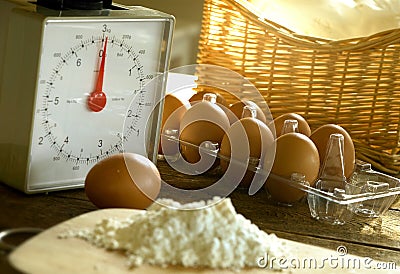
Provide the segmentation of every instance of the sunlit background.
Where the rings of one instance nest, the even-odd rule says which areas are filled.
[[[194,64],[196,63],[196,58],[201,25],[202,13],[204,0],[114,0],[115,2],[126,5],[137,5],[159,10],[175,16],[176,20],[176,23],[172,50],[170,67],[173,68],[185,65]]]

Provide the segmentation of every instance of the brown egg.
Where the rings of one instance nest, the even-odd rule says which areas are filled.
[[[318,176],[320,164],[319,155],[318,151],[314,143],[306,135],[299,133],[288,133],[283,135],[282,135],[276,139],[276,150],[275,159],[272,168],[271,173],[287,179],[291,178],[292,173],[299,173],[305,175],[305,180],[313,186]],[[283,182],[275,179],[270,175],[266,182],[265,186],[268,192],[275,201],[288,204],[299,201],[306,193]]]
[[[246,100],[244,101],[239,101],[233,104],[229,107],[229,109],[236,117],[229,117],[231,124],[236,121],[236,118],[239,119],[243,118],[242,117],[243,109],[245,106],[251,106],[255,108],[256,110],[256,114],[257,114],[255,118],[259,119],[260,120],[264,123],[267,123],[267,120],[265,115],[261,108],[255,103],[251,101]]]
[[[355,150],[353,142],[350,135],[345,129],[338,125],[334,124],[328,124],[320,127],[315,130],[310,137],[315,144],[318,149],[320,157],[321,165],[324,160],[326,153],[329,138],[331,134],[336,133],[341,133],[344,137],[344,171],[346,178],[349,178],[353,172],[355,165]]]
[[[284,114],[277,117],[271,122],[268,125],[273,132],[272,127],[275,126],[276,137],[282,136],[281,135],[281,133],[285,120],[297,120],[298,122],[298,127],[299,133],[301,133],[309,137],[311,135],[311,131],[310,127],[305,119],[305,118],[298,114],[294,113],[286,113],[288,114]]]
[[[203,99],[204,94],[211,93],[216,94],[217,98],[216,99],[216,103],[226,107],[228,107],[228,103],[227,103],[225,98],[220,94],[216,92],[210,92],[202,91],[194,94],[189,100],[189,101],[191,104],[192,105],[198,103],[196,102],[201,102]]]
[[[92,167],[86,177],[85,182],[85,193],[91,202],[100,208],[124,208],[145,209],[152,204],[160,192],[161,184],[161,180],[160,175],[155,165],[147,158],[138,154],[130,153],[123,153],[114,155],[102,160]]]
[[[239,161],[239,164],[247,162],[247,154],[252,158],[258,160],[262,157],[262,154],[274,143],[274,138],[269,128],[261,121],[255,118],[247,117],[241,119],[233,124],[231,126],[224,136],[221,143],[220,152],[221,155],[227,157],[231,157],[232,148],[230,144],[236,145],[234,149],[237,150],[244,150],[242,140],[248,143],[249,150],[241,155],[239,153],[235,161]],[[242,187],[249,187],[254,177],[254,172],[248,170],[245,174],[239,185]],[[226,160],[221,159],[220,164],[224,173],[226,171],[230,162]],[[258,163],[253,167],[257,167]]]
[[[190,145],[186,145],[185,142],[199,147],[201,143],[205,141],[210,141],[219,145],[221,143],[223,136],[230,126],[229,121],[225,113],[217,104],[206,101],[202,101],[192,106],[184,115],[180,124],[180,134],[179,139],[182,141],[180,146],[182,155],[189,163],[197,163],[200,159],[200,155],[197,148]]]
[[[163,136],[166,130],[174,130],[179,131],[180,123],[183,116],[186,112],[189,107],[189,103],[185,103],[175,96],[171,94],[167,94],[165,97],[163,112],[162,118],[161,131],[161,138],[159,146],[159,153],[161,154],[170,155],[175,154],[179,152],[177,148],[178,146],[173,143]],[[179,135],[178,131],[176,137]]]

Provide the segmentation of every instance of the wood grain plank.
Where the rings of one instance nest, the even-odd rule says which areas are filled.
[[[0,206],[1,212],[0,223],[0,227],[7,228],[21,227],[28,226],[33,227],[48,228],[68,219],[96,209],[96,207],[88,201],[82,190],[74,190],[59,192],[54,192],[46,194],[40,194],[28,195],[17,191],[9,187],[0,184]],[[59,194],[64,192],[65,196],[61,194]]]
[[[336,226],[320,222],[312,219],[306,202],[301,202],[291,207],[282,206],[274,203],[269,200],[266,192],[262,189],[255,195],[249,196],[246,190],[240,189],[236,189],[230,196],[238,212],[250,219],[262,229],[294,234],[355,243],[361,242],[369,245],[383,248],[388,247],[394,250],[400,250],[400,221],[400,211],[396,209],[392,209],[382,216],[378,218],[369,218],[354,216],[351,221],[342,226]],[[169,167],[167,163],[161,161],[157,164],[162,171],[162,178],[168,183],[175,186],[189,189],[194,186],[207,186],[218,180],[219,176],[218,171],[201,176],[186,177]]]
[[[388,265],[388,267],[395,266],[400,267],[400,260],[399,251],[376,247],[370,246],[366,246],[361,243],[351,243],[346,241],[342,241],[332,240],[314,237],[282,232],[278,232],[267,230],[265,230],[269,233],[275,233],[278,237],[308,244],[311,244],[333,250],[332,251],[332,254],[339,254],[338,249],[346,248],[348,254],[359,256],[365,258],[370,258],[370,259],[394,264]]]
[[[141,212],[123,209],[108,209],[104,210],[95,211],[85,214],[56,226],[40,234],[17,249],[10,256],[10,261],[19,269],[33,273],[63,273],[67,274],[80,272],[85,273],[126,273],[190,273],[194,274],[199,273],[208,274],[215,273],[234,274],[235,271],[215,269],[199,268],[186,268],[170,266],[166,268],[162,268],[154,266],[144,265],[132,269],[128,269],[125,263],[125,258],[121,253],[117,252],[107,251],[93,246],[81,239],[71,238],[59,239],[58,236],[66,231],[90,227],[102,219],[111,217],[122,219]],[[311,245],[300,244],[296,242],[284,240],[286,248],[286,256],[293,259],[306,260],[311,259],[315,261],[319,268],[314,268],[312,265],[294,269],[289,268],[289,272],[285,271],[282,273],[330,273],[338,268],[323,261],[332,257],[341,257],[337,259],[346,259],[329,249],[324,249]],[[269,268],[257,268],[242,269],[241,273],[277,273]],[[353,273],[354,268],[352,266],[339,269],[341,273]],[[364,265],[360,265],[363,273],[377,273],[374,270],[370,271],[364,270]],[[348,259],[355,260],[361,260],[364,258],[348,257]],[[380,273],[394,273],[387,270]],[[52,255],[57,253],[57,257]]]
[[[341,245],[346,246],[352,254],[360,256],[367,256],[384,261],[392,260],[400,264],[398,256],[400,249],[400,204],[399,199],[383,217],[371,219],[356,217],[348,223],[342,226],[334,226],[316,221],[311,218],[306,202],[292,207],[283,207],[270,202],[264,190],[250,197],[245,190],[236,189],[230,196],[238,212],[250,219],[262,229],[266,231],[275,233],[279,236],[301,242],[334,249]],[[79,189],[42,194],[26,195],[0,183],[0,229],[28,226],[47,228],[84,213],[93,211],[97,208],[87,199],[83,189]],[[205,187],[217,181],[220,175],[217,169],[204,175],[196,176],[190,176],[176,172],[163,161],[159,161],[158,166],[163,180],[173,185],[189,189]],[[0,263],[1,274],[3,269]]]
[[[246,202],[242,202],[245,198],[242,197],[247,194],[238,192],[234,192],[231,196],[237,211],[253,221],[263,229],[270,229],[288,233],[292,233],[329,239],[333,239],[351,242],[360,242],[374,246],[389,247],[400,251],[400,224],[398,221],[400,218],[400,212],[396,211],[389,211],[380,218],[369,218],[355,217],[349,222],[341,226],[335,226],[317,221],[311,218],[308,207],[304,202],[292,207],[284,207],[270,203],[267,199],[266,193],[259,193]]]

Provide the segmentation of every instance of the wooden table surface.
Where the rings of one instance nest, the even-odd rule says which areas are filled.
[[[384,216],[377,218],[369,218],[355,217],[345,225],[335,226],[317,221],[311,218],[307,204],[301,203],[292,207],[286,207],[275,204],[269,201],[264,190],[259,191],[256,195],[251,196],[244,190],[237,189],[230,196],[238,212],[242,214],[268,233],[275,233],[280,237],[332,249],[334,255],[338,247],[345,247],[349,254],[356,255],[386,262],[394,262],[400,269],[400,202],[395,203]],[[87,198],[83,189],[79,189],[31,195],[24,194],[0,183],[0,230],[11,228],[26,227],[37,227],[45,229],[71,218],[97,209]],[[159,161],[158,166],[163,180],[172,184],[178,183],[184,187],[190,187],[210,184],[218,179],[218,175],[212,172],[205,175],[189,176],[178,173],[168,166],[167,162]],[[16,273],[7,263],[5,253],[0,253],[0,273]],[[21,239],[9,239],[17,241]]]

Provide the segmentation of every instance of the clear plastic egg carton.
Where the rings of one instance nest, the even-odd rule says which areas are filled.
[[[261,163],[265,160],[250,157],[248,162],[231,158],[220,154],[218,144],[211,142],[204,142],[199,146],[183,142],[186,146],[190,146],[194,149],[198,150],[202,158],[198,165],[186,164],[179,151],[179,147],[182,142],[178,139],[177,130],[168,129],[161,134],[164,141],[175,147],[177,154],[164,156],[164,159],[181,172],[197,175],[203,174],[212,169],[217,170],[221,161],[229,162],[235,172],[221,178],[219,183],[228,186],[224,193],[228,194],[236,188],[241,186],[237,179],[250,174],[253,178],[251,184],[248,188],[250,195],[258,191],[266,191],[271,201],[282,206],[295,206],[299,203],[307,200],[311,216],[315,219],[335,225],[341,225],[351,220],[354,215],[369,218],[378,217],[385,213],[396,200],[400,191],[400,179],[373,170],[369,163],[357,160],[354,172],[344,185],[336,186],[337,182],[333,181],[327,183],[332,187],[328,189],[317,189],[305,181],[303,174],[293,173],[290,179],[282,177],[264,170]],[[272,180],[303,194],[303,198],[293,202],[280,202],[273,199],[264,186],[267,180]]]
[[[378,217],[386,212],[395,201],[400,193],[400,179],[372,170],[371,165],[367,163],[357,160],[355,170],[353,174],[347,181],[344,188],[337,188],[330,192],[323,191],[310,187],[307,191],[307,198],[310,210],[311,216],[317,219],[334,224],[343,224],[351,219],[354,214],[364,217]]]
[[[336,175],[344,174],[344,158],[343,154],[344,148],[343,136],[332,136],[338,139],[330,161],[324,170],[342,169],[335,173],[323,172],[324,168],[320,168],[317,180],[309,183],[305,174],[286,172],[290,176],[282,177],[271,172],[275,157],[275,147],[271,148],[259,158],[250,156],[248,143],[245,138],[235,144],[231,142],[231,147],[235,147],[230,154],[222,153],[221,142],[203,140],[199,146],[181,139],[180,123],[173,123],[174,127],[164,127],[161,137],[161,144],[165,160],[177,171],[190,175],[200,175],[212,170],[217,171],[220,176],[213,189],[208,189],[210,195],[221,196],[227,196],[237,188],[247,188],[250,196],[259,191],[266,191],[270,200],[285,206],[295,206],[307,199],[311,216],[318,220],[332,224],[343,224],[350,220],[355,215],[366,217],[377,217],[385,213],[397,198],[400,193],[400,179],[372,170],[370,164],[357,160],[353,174],[347,179]],[[264,103],[258,105],[266,117],[266,125],[274,119],[261,95],[257,95],[257,90],[250,82],[239,75],[225,68],[208,65],[197,65],[171,70],[168,78],[177,77],[177,81],[170,81],[167,90],[172,93],[176,92],[189,93],[199,85],[211,86],[219,90],[223,90],[233,95],[239,100],[243,102],[247,100]],[[199,154],[199,161],[187,161],[183,155],[182,148]],[[196,79],[196,71],[202,70],[212,71],[214,76],[206,79]],[[200,116],[207,120],[209,112],[203,111]],[[209,128],[207,127],[198,135],[207,135]],[[276,136],[276,129],[270,128],[274,139]],[[278,197],[281,193],[286,197]],[[230,121],[231,127],[234,122]]]

